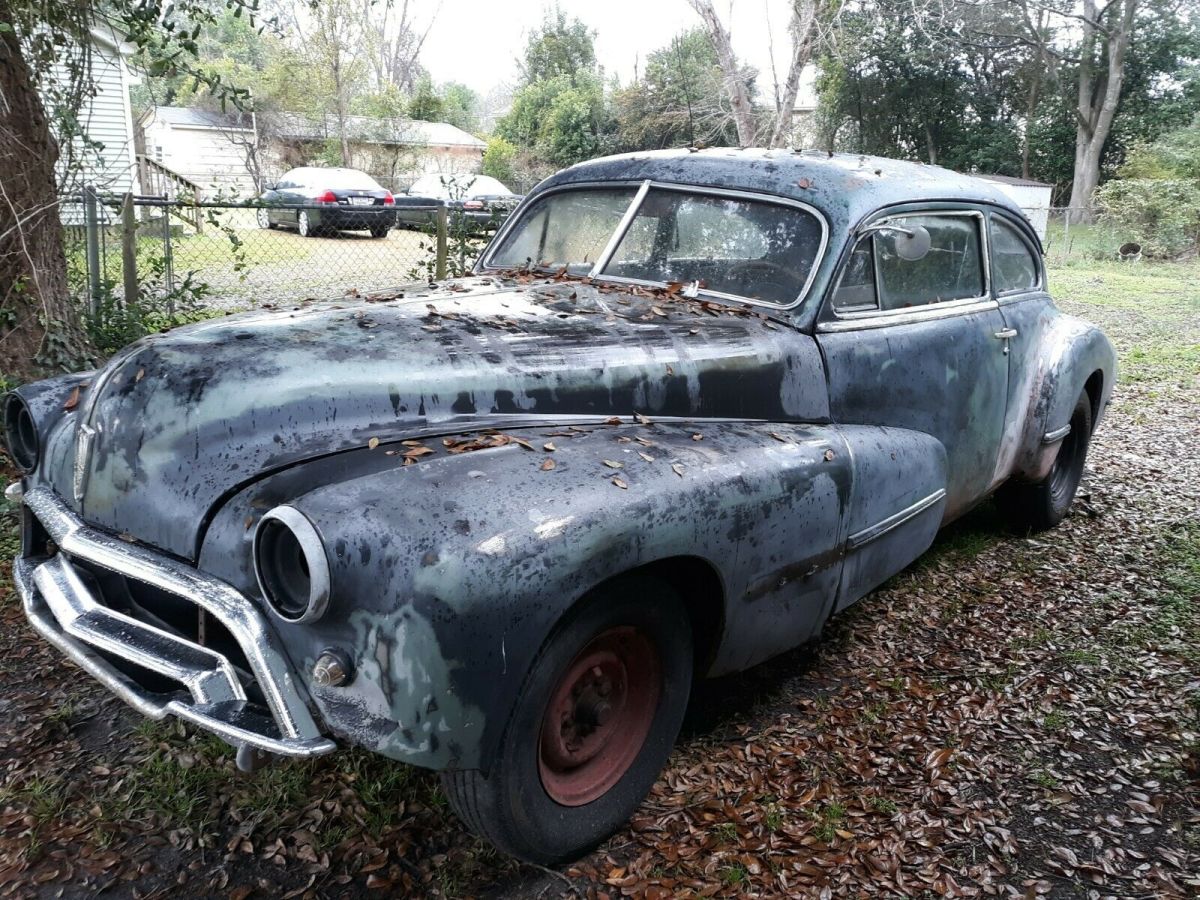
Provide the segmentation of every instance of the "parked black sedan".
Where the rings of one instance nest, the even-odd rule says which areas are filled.
[[[474,229],[484,230],[496,228],[512,211],[522,198],[493,177],[475,174],[428,174],[419,179],[404,193],[409,205],[397,207],[397,225],[413,227],[432,224],[435,220],[437,207],[444,204],[450,213],[452,223],[462,222]]]
[[[301,236],[309,237],[341,230],[369,230],[373,237],[383,238],[395,224],[395,197],[365,172],[348,168],[303,167],[290,170],[258,198],[263,204],[256,215],[261,228],[294,227]]]

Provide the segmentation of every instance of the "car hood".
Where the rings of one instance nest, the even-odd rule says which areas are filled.
[[[677,293],[549,279],[479,277],[341,302],[225,317],[144,339],[127,348],[96,376],[60,429],[72,429],[72,450],[59,454],[56,485],[64,494],[76,466],[83,475],[78,508],[85,518],[187,558],[194,558],[204,524],[223,499],[253,479],[309,459],[414,437],[641,414],[663,417],[826,421],[827,399],[816,344],[786,323],[749,310],[686,299]],[[90,450],[77,462],[79,425],[92,429]]]

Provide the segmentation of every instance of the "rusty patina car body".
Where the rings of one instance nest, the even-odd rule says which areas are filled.
[[[1114,384],[1114,350],[1097,328],[1058,312],[1046,290],[1038,239],[1017,207],[985,183],[937,168],[864,157],[773,151],[712,150],[627,155],[574,166],[540,184],[495,238],[473,276],[366,299],[225,317],[137,341],[99,370],[20,387],[5,407],[10,446],[24,464],[24,547],[14,571],[30,621],[46,638],[147,716],[180,715],[242,747],[302,758],[353,744],[433,770],[490,772],[501,753],[510,713],[548,638],[577,605],[617,578],[646,573],[675,590],[687,611],[699,677],[738,671],[813,638],[829,618],[920,556],[941,526],[1008,482],[1037,483],[1052,474],[1081,397],[1098,422]],[[682,284],[498,261],[511,232],[547,196],[622,186],[636,204],[656,189],[801,209],[811,242],[796,297],[773,302]],[[952,216],[963,234],[975,233],[980,273],[980,295],[886,310],[848,274],[872,234],[896,243],[938,226],[929,216]],[[311,566],[311,602],[282,612],[266,602],[255,549],[281,527],[296,529]],[[1024,246],[1036,271],[1019,290],[999,290],[996,228],[1005,228],[1006,253]],[[549,862],[565,854],[516,849]]]

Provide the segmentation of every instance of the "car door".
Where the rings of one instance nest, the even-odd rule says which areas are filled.
[[[304,193],[305,188],[302,182],[302,175],[294,170],[285,175],[278,185],[280,201],[287,208],[279,209],[280,221],[294,227],[297,225],[299,211],[298,206],[303,204],[309,199]]]
[[[882,217],[862,228],[818,324],[818,341],[827,363],[831,416],[837,423],[901,427],[936,437],[946,449],[947,480],[943,522],[962,513],[994,487],[1008,396],[1007,328],[996,301],[990,296],[984,213],[973,208],[911,209]]]
[[[1006,477],[1013,469],[1032,404],[1038,395],[1034,382],[1039,376],[1038,354],[1044,330],[1053,322],[1057,314],[1047,288],[1040,249],[1030,225],[1012,215],[993,210],[988,216],[989,248],[993,290],[1010,337],[1006,340],[1009,364],[1009,400],[1005,433],[1010,439],[1003,442],[997,466],[997,477]]]

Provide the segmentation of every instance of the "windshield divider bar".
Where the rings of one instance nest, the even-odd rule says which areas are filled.
[[[613,255],[631,224],[643,200],[651,185],[651,179],[646,179],[642,183],[611,237],[590,271],[588,277],[593,279],[599,277]]]

